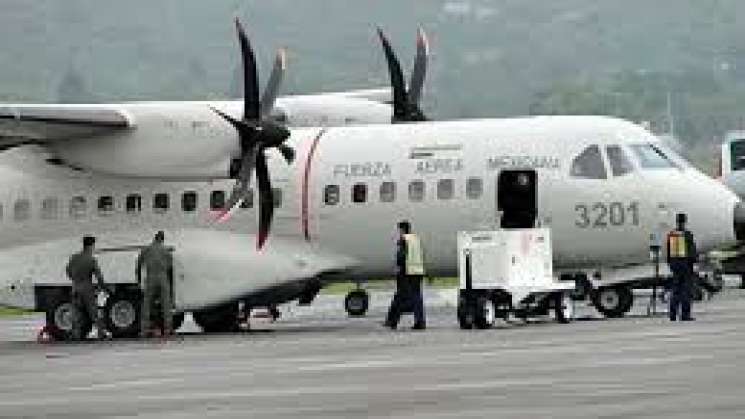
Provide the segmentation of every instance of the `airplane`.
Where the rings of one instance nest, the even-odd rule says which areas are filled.
[[[688,164],[642,127],[621,119],[599,116],[548,116],[288,129],[262,112],[256,83],[248,83],[242,113],[213,103],[176,109],[156,104],[123,106],[117,113],[80,108],[59,118],[55,109],[40,115],[10,106],[0,113],[0,204],[0,277],[8,283],[0,292],[0,303],[47,312],[47,326],[61,330],[69,326],[69,306],[63,267],[83,234],[94,234],[105,251],[99,257],[111,283],[132,283],[133,244],[148,242],[155,230],[165,230],[168,244],[175,249],[174,301],[179,312],[191,311],[195,320],[206,332],[234,330],[239,306],[260,307],[292,301],[310,302],[324,285],[341,280],[365,281],[391,276],[396,222],[409,219],[425,245],[429,276],[455,276],[457,231],[540,225],[552,229],[555,271],[560,275],[616,269],[649,263],[650,236],[662,236],[679,212],[687,213],[701,252],[745,238],[745,208],[734,193]],[[137,327],[137,295],[122,288],[109,298],[105,312],[109,327],[123,334]],[[363,314],[369,299],[364,290],[354,290],[344,300],[349,314]],[[628,309],[615,298],[593,300],[601,313],[619,314]],[[251,61],[249,42],[238,25],[244,63]],[[620,296],[625,288],[611,282],[598,288]],[[258,191],[249,182],[256,177]]]

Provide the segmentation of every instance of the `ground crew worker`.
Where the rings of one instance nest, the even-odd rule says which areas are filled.
[[[150,335],[150,325],[152,307],[155,300],[159,298],[163,320],[163,336],[171,334],[173,317],[171,303],[171,285],[170,276],[172,272],[172,255],[164,245],[165,236],[163,231],[158,231],[151,244],[141,250],[136,263],[136,278],[143,291],[143,299],[141,313],[141,336],[146,337]],[[143,285],[141,274],[144,265],[147,275]]]
[[[96,294],[92,278],[96,277],[99,287],[105,287],[104,278],[98,263],[93,254],[95,246],[95,237],[86,235],[83,239],[83,247],[82,251],[71,256],[66,267],[66,274],[72,282],[72,302],[73,306],[72,321],[72,339],[77,340],[84,340],[82,315],[87,314],[91,321],[96,324],[98,339],[105,339],[105,334],[103,320],[98,314],[98,308]]]
[[[402,221],[398,224],[399,238],[397,242],[396,259],[396,278],[397,290],[392,300],[386,320],[384,324],[392,329],[396,329],[401,314],[408,306],[413,310],[415,318],[414,330],[422,330],[426,328],[422,291],[422,280],[425,273],[423,251],[419,237],[411,232],[411,224],[407,221]]]
[[[691,304],[694,281],[694,264],[697,259],[697,252],[693,234],[685,228],[687,218],[685,214],[679,212],[676,216],[677,228],[669,232],[667,238],[667,261],[673,275],[670,286],[672,293],[670,300],[669,317],[672,322],[678,318],[678,309],[680,309],[680,320],[685,321],[695,320],[691,317]]]

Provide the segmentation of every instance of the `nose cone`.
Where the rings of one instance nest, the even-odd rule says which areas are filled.
[[[735,206],[733,218],[735,234],[737,241],[745,241],[745,206],[742,202],[738,202]]]

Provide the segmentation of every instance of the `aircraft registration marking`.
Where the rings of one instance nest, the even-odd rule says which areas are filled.
[[[583,229],[592,228],[600,228],[617,227],[626,225],[637,226],[640,224],[640,217],[639,204],[636,200],[630,203],[616,202],[604,203],[606,202],[582,203],[576,204],[574,208],[577,217],[575,221],[576,226]]]

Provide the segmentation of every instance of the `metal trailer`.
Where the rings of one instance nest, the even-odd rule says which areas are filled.
[[[489,231],[463,231],[458,233],[458,266],[460,285],[457,314],[459,324],[462,329],[478,328],[483,329],[491,327],[499,317],[507,321],[511,314],[522,319],[546,315],[553,311],[558,322],[567,323],[574,319],[574,301],[571,294],[575,289],[575,281],[559,281],[553,274],[551,241],[549,228],[507,229]]]

